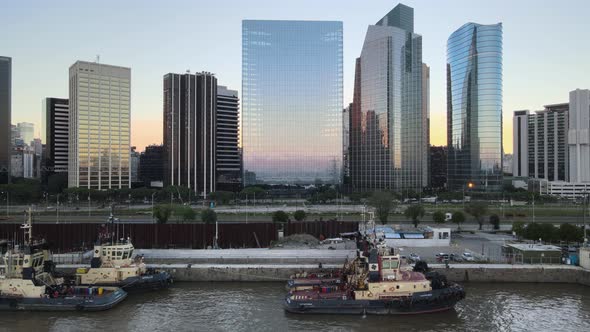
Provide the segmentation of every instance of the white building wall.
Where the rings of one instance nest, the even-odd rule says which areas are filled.
[[[570,92],[570,103],[569,126],[568,140],[569,148],[569,165],[570,169],[569,173],[571,182],[590,182],[590,90],[584,90],[578,89]]]

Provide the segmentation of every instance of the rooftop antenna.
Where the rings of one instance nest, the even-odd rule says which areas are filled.
[[[98,64],[100,63],[100,56],[98,53],[96,56],[95,62]]]

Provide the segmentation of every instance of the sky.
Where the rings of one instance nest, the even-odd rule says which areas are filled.
[[[77,60],[94,61],[99,54],[101,63],[130,67],[132,71],[131,141],[141,152],[148,144],[162,143],[162,76],[169,72],[206,71],[215,73],[220,84],[241,91],[241,21],[245,19],[332,20],[344,21],[344,106],[352,101],[355,58],[359,56],[368,24],[373,24],[399,3],[395,1],[373,0],[358,1],[338,0],[308,0],[286,1],[273,0],[175,1],[127,0],[110,1],[19,0],[0,2],[0,55],[13,57],[13,87],[12,122],[34,122],[36,137],[41,134],[42,99],[46,97],[68,97],[68,68]],[[408,0],[403,3],[414,8],[415,32],[423,36],[423,61],[430,66],[431,145],[446,145],[446,41],[451,33],[467,22],[486,24],[503,22],[504,36],[503,107],[504,151],[509,154],[512,150],[512,111],[525,109],[540,110],[545,105],[568,101],[568,92],[577,88],[590,88],[590,19],[590,0],[545,1],[541,0]]]

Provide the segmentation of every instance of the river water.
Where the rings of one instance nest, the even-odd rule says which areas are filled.
[[[590,331],[590,287],[565,284],[488,284],[472,283],[466,284],[467,298],[458,304],[454,310],[442,313],[408,316],[310,316],[287,314],[281,309],[284,292],[284,283],[177,283],[171,289],[141,294],[132,294],[117,307],[109,311],[96,313],[18,313],[0,312],[0,331],[232,331],[386,331]]]

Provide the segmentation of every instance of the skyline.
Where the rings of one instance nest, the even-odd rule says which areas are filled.
[[[151,143],[162,144],[162,76],[168,72],[211,71],[230,89],[238,90],[241,98],[241,20],[251,19],[343,21],[344,77],[343,106],[352,101],[352,87],[354,75],[354,59],[359,56],[366,30],[382,12],[387,12],[397,5],[397,1],[374,1],[370,7],[360,3],[341,4],[336,1],[286,3],[280,11],[271,0],[259,0],[244,4],[234,1],[229,3],[197,4],[180,1],[170,4],[130,1],[122,4],[106,0],[102,5],[60,1],[49,3],[30,1],[3,4],[0,17],[7,27],[0,32],[3,42],[0,55],[12,57],[13,67],[12,123],[31,122],[35,123],[35,137],[41,137],[42,100],[47,97],[68,97],[67,68],[78,60],[94,61],[96,54],[100,54],[102,63],[132,68],[131,144],[142,150]],[[569,1],[565,4],[546,1],[523,1],[516,3],[502,1],[472,4],[468,1],[457,0],[444,3],[430,3],[426,1],[402,1],[415,10],[415,28],[423,37],[423,60],[431,69],[431,145],[446,145],[446,128],[437,124],[446,122],[445,57],[447,40],[451,33],[467,22],[486,24],[504,23],[504,102],[503,106],[504,152],[512,152],[512,111],[523,109],[540,110],[544,105],[567,102],[569,90],[590,88],[590,80],[584,73],[590,72],[590,64],[584,60],[590,53],[590,45],[579,43],[590,28],[583,15],[590,5],[582,1]],[[192,31],[192,43],[182,36],[186,29]],[[84,11],[93,13],[87,16],[76,14]],[[202,44],[207,45],[208,52],[202,52]],[[173,17],[168,24],[162,17]]]

